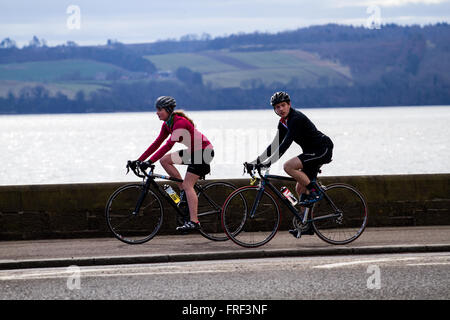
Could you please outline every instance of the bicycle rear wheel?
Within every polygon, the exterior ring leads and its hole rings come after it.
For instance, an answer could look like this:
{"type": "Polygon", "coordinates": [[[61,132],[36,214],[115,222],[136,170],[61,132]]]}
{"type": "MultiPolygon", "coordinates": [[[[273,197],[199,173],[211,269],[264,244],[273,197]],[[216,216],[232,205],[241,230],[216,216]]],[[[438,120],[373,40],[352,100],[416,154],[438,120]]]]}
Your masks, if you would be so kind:
{"type": "MultiPolygon", "coordinates": [[[[233,184],[225,182],[213,182],[203,186],[198,195],[198,218],[201,226],[200,233],[208,239],[215,241],[226,241],[228,238],[222,229],[221,218],[222,207],[226,199],[233,191],[237,189],[233,184]]],[[[240,201],[245,202],[243,198],[240,201]]]]}
{"type": "Polygon", "coordinates": [[[320,238],[328,243],[337,245],[342,244],[347,244],[357,239],[362,233],[367,225],[368,217],[368,211],[366,203],[362,195],[352,186],[344,184],[334,184],[326,187],[325,192],[330,200],[325,197],[314,205],[312,209],[312,218],[317,220],[313,220],[312,224],[316,233],[320,238]]]}
{"type": "Polygon", "coordinates": [[[275,235],[278,229],[280,221],[280,213],[278,205],[272,195],[265,190],[261,193],[259,187],[255,186],[247,186],[236,190],[231,194],[225,202],[222,213],[222,223],[223,229],[230,240],[243,247],[257,247],[265,244],[271,240],[275,235]]]}
{"type": "Polygon", "coordinates": [[[107,223],[109,228],[117,239],[128,244],[141,244],[153,238],[159,230],[162,224],[163,218],[163,208],[160,200],[150,189],[146,194],[139,211],[135,213],[137,203],[143,192],[144,188],[143,184],[131,184],[119,188],[113,193],[107,203],[105,212],[107,223]]]}

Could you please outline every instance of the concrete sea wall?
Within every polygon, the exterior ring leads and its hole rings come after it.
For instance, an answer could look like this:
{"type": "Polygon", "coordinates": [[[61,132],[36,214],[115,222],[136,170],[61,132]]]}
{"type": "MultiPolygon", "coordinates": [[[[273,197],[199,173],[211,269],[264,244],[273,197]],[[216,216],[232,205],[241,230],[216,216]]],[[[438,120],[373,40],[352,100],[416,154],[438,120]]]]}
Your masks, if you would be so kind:
{"type": "MultiPolygon", "coordinates": [[[[112,236],[107,228],[104,213],[106,202],[113,191],[126,183],[98,183],[92,184],[31,185],[27,186],[0,186],[0,240],[93,237],[112,236]]],[[[319,180],[325,185],[337,182],[347,183],[356,187],[364,196],[369,208],[369,227],[394,226],[450,225],[450,174],[427,174],[423,175],[356,176],[338,177],[324,177],[319,180]]],[[[165,202],[165,211],[164,222],[159,234],[175,234],[175,214],[169,205],[165,202]]],[[[292,215],[280,204],[282,211],[282,223],[279,229],[288,229],[291,225],[292,215]]],[[[227,181],[239,186],[249,185],[249,179],[229,179],[227,181]]],[[[291,183],[284,184],[293,191],[295,186],[291,183]]],[[[280,188],[282,183],[275,183],[280,188]]]]}

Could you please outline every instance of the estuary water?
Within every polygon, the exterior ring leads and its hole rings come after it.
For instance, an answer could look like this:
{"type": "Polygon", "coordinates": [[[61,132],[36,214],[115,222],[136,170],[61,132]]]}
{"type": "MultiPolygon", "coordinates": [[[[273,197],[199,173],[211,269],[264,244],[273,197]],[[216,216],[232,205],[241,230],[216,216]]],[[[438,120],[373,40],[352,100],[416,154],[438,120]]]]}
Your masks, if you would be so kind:
{"type": "MultiPolygon", "coordinates": [[[[137,113],[30,115],[0,115],[0,185],[83,183],[137,181],[133,174],[125,175],[126,161],[138,158],[158,135],[162,123],[154,112],[137,113]]],[[[332,162],[323,167],[323,176],[450,173],[450,106],[428,106],[424,107],[340,108],[326,109],[299,109],[309,117],[319,130],[331,137],[335,146],[332,162]]],[[[216,155],[212,163],[212,172],[206,179],[243,178],[243,162],[254,160],[268,145],[274,137],[279,119],[272,110],[235,110],[231,111],[192,111],[187,113],[194,121],[197,127],[214,145],[216,155]]],[[[294,143],[281,159],[272,166],[271,174],[283,174],[282,164],[287,160],[301,153],[301,148],[294,143]]],[[[172,151],[182,149],[182,145],[176,144],[172,151]]],[[[156,171],[163,173],[162,167],[158,164],[156,171]]],[[[180,171],[183,176],[186,167],[180,166],[180,171]]]]}

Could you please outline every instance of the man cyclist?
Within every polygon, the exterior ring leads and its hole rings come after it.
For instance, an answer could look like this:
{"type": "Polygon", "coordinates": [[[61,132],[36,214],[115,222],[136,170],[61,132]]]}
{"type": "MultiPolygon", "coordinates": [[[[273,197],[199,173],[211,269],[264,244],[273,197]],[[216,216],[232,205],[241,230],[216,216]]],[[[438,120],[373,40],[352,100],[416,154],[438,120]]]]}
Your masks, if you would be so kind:
{"type": "MultiPolygon", "coordinates": [[[[286,92],[276,92],[271,98],[270,102],[273,107],[275,112],[280,118],[278,125],[278,131],[273,141],[264,152],[255,160],[249,163],[250,167],[256,167],[254,166],[268,167],[279,159],[287,150],[293,142],[297,143],[302,149],[303,153],[285,162],[283,166],[285,172],[296,180],[296,190],[298,195],[300,195],[300,206],[308,206],[321,199],[322,195],[316,189],[312,181],[316,178],[321,165],[331,162],[332,158],[333,143],[330,138],[318,130],[312,122],[301,112],[295,109],[291,105],[291,100],[289,96],[286,92]]],[[[296,237],[295,230],[290,230],[296,237]]]]}

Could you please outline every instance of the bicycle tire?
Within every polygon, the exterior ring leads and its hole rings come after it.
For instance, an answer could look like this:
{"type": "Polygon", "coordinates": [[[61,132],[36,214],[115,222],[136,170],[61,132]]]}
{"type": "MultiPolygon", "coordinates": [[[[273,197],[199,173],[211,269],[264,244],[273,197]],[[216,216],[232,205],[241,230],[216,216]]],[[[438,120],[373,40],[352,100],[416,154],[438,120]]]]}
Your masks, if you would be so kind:
{"type": "Polygon", "coordinates": [[[110,230],[117,239],[128,244],[141,244],[147,242],[155,236],[161,227],[163,220],[163,207],[159,198],[149,189],[146,195],[138,213],[134,214],[137,202],[143,191],[144,186],[141,184],[128,184],[117,189],[111,196],[108,201],[105,209],[105,213],[107,224],[110,230]]]}
{"type": "Polygon", "coordinates": [[[258,186],[247,186],[235,190],[225,201],[222,213],[222,223],[223,229],[229,239],[240,246],[248,248],[253,248],[261,246],[269,242],[275,235],[278,229],[280,222],[280,212],[278,204],[272,195],[265,190],[264,191],[258,204],[255,208],[255,213],[254,217],[250,217],[251,212],[257,195],[260,190],[258,186]],[[240,199],[245,199],[245,206],[240,199]]]}
{"type": "MultiPolygon", "coordinates": [[[[238,188],[229,182],[212,182],[202,186],[201,190],[198,194],[198,217],[201,227],[200,231],[201,235],[210,240],[217,241],[226,241],[228,238],[222,228],[221,215],[223,204],[230,194],[238,188]]],[[[246,201],[243,198],[242,201],[246,201]]]]}
{"type": "Polygon", "coordinates": [[[367,205],[361,193],[353,187],[346,184],[338,183],[325,187],[325,192],[338,209],[340,213],[338,217],[326,218],[336,212],[330,203],[325,197],[314,205],[312,209],[312,219],[324,218],[320,220],[313,220],[312,223],[314,230],[321,239],[328,243],[336,245],[342,245],[347,244],[357,239],[363,232],[367,225],[368,217],[368,212],[367,205]]]}

